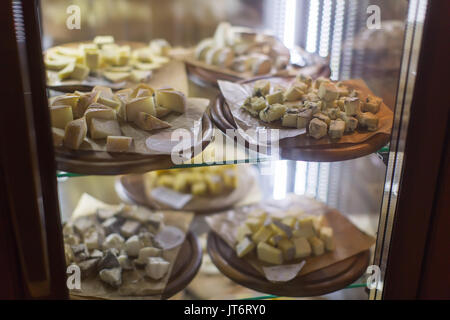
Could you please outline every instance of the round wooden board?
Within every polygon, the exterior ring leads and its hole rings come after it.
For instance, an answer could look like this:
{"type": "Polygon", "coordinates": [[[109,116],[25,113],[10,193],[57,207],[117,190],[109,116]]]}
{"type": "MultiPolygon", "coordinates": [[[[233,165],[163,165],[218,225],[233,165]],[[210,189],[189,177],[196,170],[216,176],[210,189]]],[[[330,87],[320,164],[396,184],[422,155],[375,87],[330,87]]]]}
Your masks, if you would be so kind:
{"type": "Polygon", "coordinates": [[[237,257],[234,250],[212,231],[208,233],[207,245],[207,249],[212,261],[220,271],[230,279],[243,286],[257,291],[279,296],[296,297],[306,297],[322,295],[342,289],[349,285],[363,275],[369,263],[370,257],[370,253],[368,250],[342,261],[327,267],[296,278],[288,282],[278,283],[273,283],[264,278],[262,275],[243,259],[237,257]]]}
{"type": "MultiPolygon", "coordinates": [[[[195,212],[197,214],[208,214],[221,211],[231,207],[236,203],[240,201],[248,195],[244,192],[252,189],[257,180],[255,176],[256,174],[251,167],[240,167],[242,171],[238,172],[238,177],[242,177],[242,185],[238,189],[234,190],[234,196],[230,199],[230,193],[223,196],[213,197],[207,198],[203,197],[197,200],[195,198],[189,203],[179,210],[195,212]],[[224,197],[228,197],[228,201],[224,202],[224,197]]],[[[177,210],[173,208],[162,208],[155,206],[155,202],[146,194],[144,176],[143,174],[120,175],[116,180],[115,185],[116,192],[122,200],[140,205],[147,206],[154,209],[161,210],[177,210]]]]}
{"type": "MultiPolygon", "coordinates": [[[[165,288],[161,296],[162,299],[168,299],[176,294],[186,288],[198,272],[202,263],[202,251],[200,243],[197,237],[190,231],[186,234],[186,238],[180,249],[171,272],[171,275],[165,288]]],[[[89,300],[98,299],[94,298],[86,297],[70,294],[70,298],[74,300],[89,300]]]]}
{"type": "MultiPolygon", "coordinates": [[[[166,169],[174,166],[170,155],[150,155],[123,153],[110,153],[103,151],[70,150],[62,147],[55,147],[55,156],[58,170],[81,174],[108,175],[113,175],[131,173],[143,173],[149,171],[160,169],[166,169]]],[[[212,123],[207,110],[202,117],[202,129],[203,137],[202,150],[204,150],[210,142],[213,131],[212,123]]]]}
{"type": "MultiPolygon", "coordinates": [[[[47,87],[52,90],[69,93],[76,91],[91,91],[94,86],[98,85],[111,87],[114,91],[134,86],[139,83],[135,83],[127,81],[119,83],[114,83],[102,78],[101,76],[97,77],[92,77],[92,82],[87,83],[82,81],[74,80],[69,80],[65,82],[51,83],[47,83],[47,87]]],[[[127,45],[133,50],[146,47],[148,44],[143,42],[129,41],[116,41],[115,43],[121,46],[127,45]]],[[[86,41],[84,42],[76,42],[66,43],[47,49],[44,53],[57,47],[78,48],[80,44],[85,44],[92,43],[92,41],[86,41]]]]}
{"type": "MultiPolygon", "coordinates": [[[[308,146],[299,146],[297,137],[282,139],[279,144],[280,150],[280,158],[288,160],[303,161],[326,162],[343,161],[362,157],[371,154],[375,152],[387,144],[390,140],[390,136],[383,133],[379,133],[361,143],[353,144],[316,145],[308,146]]],[[[224,101],[223,97],[220,93],[211,109],[211,116],[216,126],[224,132],[228,129],[236,129],[237,127],[229,107],[224,101]]],[[[241,81],[239,83],[246,83],[253,82],[260,79],[269,79],[273,76],[265,76],[247,80],[241,81]]]]}

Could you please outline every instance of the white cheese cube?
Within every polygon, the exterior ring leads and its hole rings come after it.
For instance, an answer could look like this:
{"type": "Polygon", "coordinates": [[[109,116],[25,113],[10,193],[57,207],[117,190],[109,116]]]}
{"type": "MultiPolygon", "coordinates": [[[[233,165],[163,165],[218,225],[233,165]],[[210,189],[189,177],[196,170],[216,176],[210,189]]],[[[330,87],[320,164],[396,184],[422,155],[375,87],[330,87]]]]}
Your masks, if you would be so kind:
{"type": "Polygon", "coordinates": [[[162,250],[154,247],[144,247],[139,250],[138,260],[143,261],[151,257],[157,257],[161,256],[162,252],[162,250]]]}
{"type": "Polygon", "coordinates": [[[125,81],[129,79],[131,75],[131,73],[129,72],[110,72],[104,71],[103,74],[104,77],[108,80],[114,83],[117,83],[125,81]]]}
{"type": "Polygon", "coordinates": [[[328,127],[330,125],[330,121],[331,121],[329,117],[325,114],[320,112],[321,113],[316,113],[311,117],[316,118],[317,118],[322,121],[326,123],[328,127]]]}
{"type": "Polygon", "coordinates": [[[132,122],[136,121],[138,118],[140,112],[144,112],[148,114],[150,114],[154,116],[156,115],[156,111],[154,103],[154,100],[150,97],[141,97],[139,98],[135,98],[131,100],[127,103],[125,108],[126,110],[126,117],[127,121],[132,122]]]}
{"type": "Polygon", "coordinates": [[[378,113],[379,112],[382,101],[382,99],[371,95],[370,94],[362,104],[361,109],[362,112],[370,112],[374,114],[378,113]]]}
{"type": "Polygon", "coordinates": [[[116,249],[120,251],[124,246],[124,239],[120,234],[116,233],[112,233],[106,237],[102,245],[103,249],[112,249],[112,248],[116,249]]]}
{"type": "Polygon", "coordinates": [[[353,97],[348,97],[350,98],[345,98],[344,103],[344,107],[345,113],[349,116],[353,116],[357,114],[359,110],[360,101],[359,98],[353,97]]]}
{"type": "Polygon", "coordinates": [[[109,152],[126,152],[128,151],[130,147],[132,142],[132,138],[131,137],[121,136],[108,136],[107,139],[106,150],[109,152]]]}
{"type": "Polygon", "coordinates": [[[319,139],[325,136],[326,136],[328,128],[327,124],[323,121],[317,118],[315,118],[310,121],[309,126],[309,135],[316,139],[319,139]]]}
{"type": "Polygon", "coordinates": [[[297,128],[300,129],[307,128],[312,118],[313,113],[311,109],[309,109],[299,113],[297,119],[297,128]]]}
{"type": "MultiPolygon", "coordinates": [[[[185,95],[182,92],[174,90],[156,90],[155,101],[157,105],[168,109],[175,112],[184,113],[186,109],[186,105],[187,103],[185,95]]],[[[156,114],[150,112],[146,112],[154,115],[156,114]]]]}
{"type": "Polygon", "coordinates": [[[285,113],[287,109],[288,108],[284,105],[280,104],[273,104],[275,105],[270,105],[268,106],[264,109],[260,111],[259,115],[261,120],[268,123],[281,119],[282,117],[285,113]]]}
{"type": "Polygon", "coordinates": [[[339,119],[337,120],[333,120],[331,121],[328,133],[331,139],[339,139],[343,136],[345,129],[345,123],[343,120],[339,119]]]}
{"type": "Polygon", "coordinates": [[[99,276],[102,281],[112,286],[117,288],[118,287],[122,284],[122,277],[121,272],[122,274],[122,270],[119,266],[118,268],[104,269],[99,272],[99,276]]]}
{"type": "Polygon", "coordinates": [[[72,107],[68,105],[56,105],[58,106],[54,106],[50,107],[51,125],[56,128],[65,129],[65,127],[69,122],[73,120],[72,107]]]}
{"type": "Polygon", "coordinates": [[[283,115],[282,122],[282,126],[295,128],[297,127],[297,123],[298,113],[296,110],[289,110],[283,115]]]}
{"type": "Polygon", "coordinates": [[[71,149],[77,150],[80,146],[86,136],[87,132],[87,127],[86,122],[84,118],[79,118],[81,119],[74,120],[68,123],[65,128],[64,142],[64,146],[71,149]]]}
{"type": "Polygon", "coordinates": [[[117,120],[107,120],[103,119],[93,118],[91,121],[91,125],[89,129],[90,137],[93,139],[102,139],[107,137],[108,136],[120,136],[121,132],[119,124],[117,120]]]}
{"type": "Polygon", "coordinates": [[[318,96],[323,100],[328,102],[336,100],[339,96],[339,92],[336,86],[332,83],[326,82],[322,82],[319,87],[318,96]]]}
{"type": "Polygon", "coordinates": [[[138,236],[136,235],[132,235],[125,243],[125,249],[128,256],[133,257],[137,257],[141,248],[141,243],[138,236]]]}
{"type": "Polygon", "coordinates": [[[378,124],[379,120],[377,116],[369,112],[365,112],[358,115],[359,119],[358,119],[361,126],[365,128],[367,128],[368,131],[376,131],[378,128],[378,124]]]}
{"type": "Polygon", "coordinates": [[[253,87],[253,96],[257,96],[258,97],[267,95],[270,91],[270,86],[271,88],[270,82],[267,80],[260,80],[256,81],[253,87]]]}
{"type": "Polygon", "coordinates": [[[88,128],[91,128],[91,122],[93,118],[101,119],[106,120],[114,120],[117,118],[115,110],[112,109],[108,107],[100,105],[101,104],[93,104],[86,110],[85,115],[86,121],[88,128]]]}
{"type": "Polygon", "coordinates": [[[146,274],[149,277],[154,280],[158,280],[162,278],[166,275],[168,271],[170,266],[169,262],[160,257],[150,257],[152,258],[148,258],[148,262],[145,268],[146,274]]]}

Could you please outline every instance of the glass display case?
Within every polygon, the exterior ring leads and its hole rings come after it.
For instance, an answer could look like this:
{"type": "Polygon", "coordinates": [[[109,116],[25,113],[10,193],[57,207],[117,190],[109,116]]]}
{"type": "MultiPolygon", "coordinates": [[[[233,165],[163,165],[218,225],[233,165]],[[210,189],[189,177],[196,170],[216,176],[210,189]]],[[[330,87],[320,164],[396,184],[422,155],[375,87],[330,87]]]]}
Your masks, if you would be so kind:
{"type": "Polygon", "coordinates": [[[5,105],[1,118],[0,222],[0,297],[12,299],[228,299],[389,299],[450,298],[448,215],[449,158],[448,137],[449,112],[445,99],[448,44],[445,40],[449,2],[414,0],[389,1],[385,0],[232,0],[222,1],[186,0],[100,0],[96,1],[10,0],[0,2],[1,55],[7,76],[0,81],[5,105]]]}

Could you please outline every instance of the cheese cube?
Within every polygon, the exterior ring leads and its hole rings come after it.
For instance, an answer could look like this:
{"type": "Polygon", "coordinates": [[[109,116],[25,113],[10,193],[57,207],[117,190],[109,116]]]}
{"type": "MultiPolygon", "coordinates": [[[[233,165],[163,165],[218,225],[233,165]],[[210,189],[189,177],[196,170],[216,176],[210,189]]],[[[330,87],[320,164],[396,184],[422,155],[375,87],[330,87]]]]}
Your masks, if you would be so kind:
{"type": "Polygon", "coordinates": [[[341,112],[339,108],[329,108],[327,111],[327,115],[331,120],[335,120],[339,117],[339,113],[341,112]]]}
{"type": "Polygon", "coordinates": [[[236,238],[238,242],[242,241],[244,238],[249,236],[252,235],[253,232],[252,231],[247,224],[241,224],[237,229],[237,231],[236,238]]]}
{"type": "Polygon", "coordinates": [[[286,238],[282,238],[278,243],[278,248],[282,250],[284,261],[289,261],[295,258],[295,256],[296,250],[294,245],[293,242],[286,238]]]}
{"type": "Polygon", "coordinates": [[[297,122],[298,114],[297,110],[287,110],[285,114],[283,115],[282,120],[282,126],[296,128],[297,126],[297,122]]]}
{"type": "Polygon", "coordinates": [[[168,271],[170,266],[169,262],[160,257],[152,257],[148,259],[148,262],[145,268],[146,274],[149,277],[154,280],[158,280],[162,278],[166,275],[168,271]]]}
{"type": "Polygon", "coordinates": [[[90,137],[93,139],[102,139],[107,137],[108,136],[120,136],[121,132],[119,124],[116,120],[109,120],[97,118],[94,118],[91,120],[91,124],[89,128],[90,137]]]}
{"type": "Polygon", "coordinates": [[[264,109],[260,111],[259,115],[261,120],[268,123],[281,119],[282,117],[285,113],[287,109],[288,108],[284,105],[280,104],[273,104],[275,105],[270,105],[268,106],[264,109]]]}
{"type": "Polygon", "coordinates": [[[89,68],[85,66],[80,64],[76,64],[74,68],[74,69],[70,75],[70,78],[75,79],[80,81],[85,79],[88,76],[89,72],[89,68]]]}
{"type": "Polygon", "coordinates": [[[274,247],[264,242],[260,242],[257,246],[257,255],[258,259],[264,262],[275,264],[279,265],[283,263],[283,254],[281,250],[274,247]]]}
{"type": "Polygon", "coordinates": [[[278,91],[274,93],[269,95],[266,95],[266,99],[268,104],[272,104],[281,103],[283,102],[283,93],[282,91],[278,91]]]}
{"type": "Polygon", "coordinates": [[[127,240],[125,243],[125,249],[128,256],[133,257],[137,257],[141,248],[141,243],[138,236],[136,235],[134,235],[127,239],[127,240]]]}
{"type": "Polygon", "coordinates": [[[163,117],[170,113],[172,111],[168,109],[160,106],[155,105],[156,112],[156,116],[159,118],[163,117]]]}
{"type": "Polygon", "coordinates": [[[74,120],[68,123],[65,128],[64,142],[64,146],[71,149],[78,149],[86,136],[87,132],[87,127],[86,122],[84,118],[79,118],[81,119],[74,120]]]}
{"type": "Polygon", "coordinates": [[[236,252],[239,258],[241,258],[248,254],[250,252],[255,248],[255,243],[254,243],[247,237],[245,237],[237,244],[236,248],[236,252]]]}
{"type": "Polygon", "coordinates": [[[328,127],[330,125],[330,121],[331,121],[329,117],[323,113],[317,113],[312,116],[313,118],[317,118],[322,121],[326,123],[328,127]]]}
{"type": "Polygon", "coordinates": [[[121,136],[108,136],[107,139],[106,150],[109,152],[126,152],[128,151],[130,147],[132,142],[132,138],[131,137],[121,136]]]}
{"type": "Polygon", "coordinates": [[[85,49],[85,58],[86,64],[89,69],[95,70],[99,68],[100,64],[100,54],[98,50],[96,49],[85,49]]]}
{"type": "Polygon", "coordinates": [[[273,246],[276,247],[280,241],[284,238],[282,235],[274,235],[269,239],[268,243],[273,246]]]}
{"type": "Polygon", "coordinates": [[[295,259],[301,259],[310,256],[312,251],[311,246],[307,239],[308,238],[302,237],[298,238],[294,238],[293,241],[295,248],[295,259]]]}
{"type": "Polygon", "coordinates": [[[367,128],[368,131],[376,131],[378,128],[378,124],[379,120],[377,116],[369,112],[364,112],[366,113],[361,113],[358,117],[359,122],[362,127],[367,128]]]}
{"type": "Polygon", "coordinates": [[[170,52],[171,46],[167,40],[163,39],[155,39],[150,42],[149,46],[156,55],[164,56],[168,56],[170,52]]]}
{"type": "Polygon", "coordinates": [[[251,66],[251,58],[250,58],[247,56],[240,56],[234,58],[232,63],[230,67],[233,70],[239,72],[245,72],[250,70],[251,66]]]}
{"type": "Polygon", "coordinates": [[[292,228],[284,224],[280,221],[273,221],[270,225],[270,227],[275,234],[290,238],[293,234],[293,232],[292,228]]]}
{"type": "Polygon", "coordinates": [[[173,90],[157,90],[156,92],[155,101],[157,105],[168,109],[175,112],[184,113],[186,109],[186,97],[182,92],[173,90]]]}
{"type": "Polygon", "coordinates": [[[311,216],[307,218],[303,218],[298,220],[297,229],[295,229],[293,233],[295,238],[296,237],[300,237],[309,238],[313,236],[315,236],[314,225],[314,220],[311,216]]]}
{"type": "Polygon", "coordinates": [[[99,92],[92,92],[90,93],[84,94],[80,96],[76,105],[72,107],[73,115],[74,119],[82,118],[87,109],[91,104],[96,103],[100,94],[99,92]]]}
{"type": "Polygon", "coordinates": [[[262,75],[266,74],[270,72],[272,67],[272,63],[270,59],[267,57],[258,57],[252,61],[252,73],[255,75],[262,75]]]}
{"type": "Polygon", "coordinates": [[[129,77],[129,80],[136,83],[143,82],[145,82],[149,80],[152,74],[152,72],[151,71],[141,70],[132,70],[129,77]]]}
{"type": "Polygon", "coordinates": [[[315,89],[319,89],[322,83],[331,83],[331,80],[324,77],[321,77],[317,78],[314,82],[313,88],[315,89]]]}
{"type": "Polygon", "coordinates": [[[227,68],[230,67],[233,62],[234,56],[234,52],[229,48],[223,48],[219,53],[215,64],[221,67],[227,68]]]}
{"type": "Polygon", "coordinates": [[[345,130],[345,123],[343,120],[339,119],[337,120],[333,120],[331,121],[328,133],[331,139],[339,139],[342,137],[345,130]]]}
{"type": "Polygon", "coordinates": [[[271,236],[272,236],[273,232],[269,227],[263,226],[257,231],[257,232],[253,234],[252,239],[255,243],[264,242],[268,241],[271,236]]]}
{"type": "Polygon", "coordinates": [[[116,267],[118,268],[104,269],[99,272],[99,276],[102,281],[116,288],[120,286],[122,283],[122,278],[121,274],[122,270],[120,267],[116,267]]]}
{"type": "Polygon", "coordinates": [[[258,97],[267,95],[270,91],[270,82],[267,80],[260,80],[256,81],[253,87],[253,96],[257,96],[258,97]]]}
{"type": "Polygon", "coordinates": [[[64,139],[64,135],[65,133],[63,129],[57,128],[52,127],[52,133],[53,141],[53,145],[57,147],[61,147],[63,144],[64,139]]]}
{"type": "Polygon", "coordinates": [[[345,113],[349,116],[353,116],[357,114],[359,110],[359,106],[360,102],[359,98],[353,97],[348,97],[350,98],[345,98],[344,103],[344,107],[345,113]]]}
{"type": "Polygon", "coordinates": [[[196,59],[199,60],[204,61],[206,57],[206,53],[214,46],[214,42],[213,39],[209,38],[201,41],[196,47],[195,52],[194,54],[196,59]]]}
{"type": "Polygon", "coordinates": [[[370,112],[374,114],[378,113],[379,112],[382,101],[382,99],[371,95],[369,95],[366,99],[362,105],[361,110],[363,112],[370,112]]]}
{"type": "Polygon", "coordinates": [[[306,128],[309,124],[312,118],[313,114],[312,110],[310,109],[309,109],[299,113],[297,119],[297,128],[300,129],[306,128]]]}
{"type": "Polygon", "coordinates": [[[150,114],[143,112],[139,112],[137,119],[135,119],[135,123],[140,129],[148,131],[166,128],[171,127],[171,124],[165,121],[159,119],[150,114]]]}
{"type": "Polygon", "coordinates": [[[113,44],[114,42],[114,37],[109,35],[104,35],[106,36],[96,36],[93,41],[93,43],[100,47],[100,48],[104,45],[109,44],[113,44]]]}
{"type": "Polygon", "coordinates": [[[318,95],[322,100],[329,102],[338,99],[339,95],[339,92],[336,86],[332,83],[326,82],[322,82],[324,83],[321,83],[319,88],[318,95]]]}
{"type": "Polygon", "coordinates": [[[116,120],[116,112],[112,109],[108,107],[97,104],[93,104],[86,110],[85,114],[86,122],[89,128],[91,128],[91,122],[93,118],[108,120],[116,120]]]}
{"type": "Polygon", "coordinates": [[[67,105],[57,105],[59,106],[54,106],[50,107],[51,125],[56,128],[65,129],[65,127],[69,122],[73,120],[72,107],[67,105]]]}
{"type": "Polygon", "coordinates": [[[197,183],[193,183],[191,187],[191,191],[192,195],[198,196],[202,196],[207,194],[207,186],[205,182],[195,182],[197,183]]]}
{"type": "Polygon", "coordinates": [[[131,74],[130,72],[110,72],[104,71],[103,74],[104,77],[108,80],[114,83],[124,82],[130,78],[131,74]]]}
{"type": "Polygon", "coordinates": [[[144,247],[139,250],[138,259],[141,261],[143,261],[151,257],[158,257],[162,255],[162,250],[158,248],[152,247],[144,247]]]}
{"type": "Polygon", "coordinates": [[[156,115],[156,111],[154,103],[154,100],[150,97],[141,97],[139,98],[135,98],[131,100],[127,103],[125,108],[126,112],[126,120],[129,122],[135,122],[139,119],[139,114],[142,112],[155,116],[156,115]]]}
{"type": "Polygon", "coordinates": [[[319,238],[324,242],[325,248],[328,251],[333,251],[335,248],[335,246],[333,238],[333,230],[329,227],[322,227],[320,230],[319,234],[319,238]]]}
{"type": "Polygon", "coordinates": [[[324,252],[324,242],[317,237],[315,236],[311,237],[308,240],[311,246],[313,254],[316,256],[322,255],[324,252]]]}
{"type": "Polygon", "coordinates": [[[286,90],[284,94],[284,99],[289,102],[291,101],[295,101],[299,100],[303,97],[304,93],[304,92],[299,86],[295,85],[293,85],[286,90]]]}
{"type": "Polygon", "coordinates": [[[54,99],[52,103],[52,106],[63,105],[67,105],[72,107],[72,108],[76,107],[77,103],[80,98],[81,97],[73,94],[68,94],[66,95],[59,96],[54,99]]]}
{"type": "Polygon", "coordinates": [[[315,118],[311,120],[309,124],[309,135],[316,139],[319,139],[325,136],[326,136],[328,127],[326,123],[317,118],[315,118]]]}
{"type": "Polygon", "coordinates": [[[97,101],[98,101],[98,103],[109,107],[114,109],[118,109],[120,106],[120,102],[116,101],[117,100],[110,99],[103,97],[100,96],[97,101]]]}
{"type": "Polygon", "coordinates": [[[293,217],[287,217],[281,220],[281,222],[285,225],[289,226],[290,228],[294,228],[297,222],[297,219],[293,217]]]}
{"type": "Polygon", "coordinates": [[[245,223],[249,228],[252,232],[257,232],[262,225],[263,225],[263,221],[257,218],[250,218],[246,220],[245,223]]]}
{"type": "Polygon", "coordinates": [[[260,111],[267,107],[267,103],[265,99],[262,97],[253,97],[248,101],[250,101],[251,109],[255,111],[257,115],[258,115],[260,111]]]}
{"type": "Polygon", "coordinates": [[[356,118],[349,116],[344,112],[339,112],[338,117],[344,121],[345,123],[345,132],[352,132],[357,129],[358,121],[356,118]]]}

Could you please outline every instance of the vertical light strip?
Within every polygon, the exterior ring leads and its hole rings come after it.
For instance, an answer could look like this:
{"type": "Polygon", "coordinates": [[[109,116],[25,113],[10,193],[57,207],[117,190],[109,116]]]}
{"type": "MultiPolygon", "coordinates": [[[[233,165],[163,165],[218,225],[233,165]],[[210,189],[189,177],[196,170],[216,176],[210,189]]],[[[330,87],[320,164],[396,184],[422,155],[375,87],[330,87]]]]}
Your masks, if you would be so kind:
{"type": "Polygon", "coordinates": [[[337,0],[336,5],[336,10],[334,22],[333,40],[332,43],[330,63],[331,73],[331,80],[337,80],[339,79],[341,56],[342,41],[344,21],[345,5],[345,0],[337,0]]]}
{"type": "Polygon", "coordinates": [[[273,198],[276,199],[282,199],[286,197],[287,177],[287,161],[283,160],[284,161],[277,161],[275,164],[274,184],[273,193],[273,198]]]}
{"type": "Polygon", "coordinates": [[[317,38],[318,33],[319,9],[319,0],[311,0],[310,3],[308,19],[307,39],[306,42],[306,50],[309,52],[316,52],[317,38]]]}
{"type": "Polygon", "coordinates": [[[329,52],[329,47],[331,20],[331,15],[333,4],[334,3],[330,0],[324,0],[322,14],[322,19],[321,30],[319,50],[319,55],[323,57],[324,57],[328,56],[329,52]]]}
{"type": "Polygon", "coordinates": [[[296,164],[296,169],[295,182],[294,191],[296,194],[303,195],[305,192],[306,172],[307,162],[297,161],[296,164]]]}
{"type": "Polygon", "coordinates": [[[358,2],[355,0],[349,0],[349,9],[347,17],[346,43],[346,46],[344,50],[344,54],[342,70],[342,79],[349,79],[352,75],[351,71],[352,71],[353,48],[355,32],[358,7],[358,2]]]}
{"type": "Polygon", "coordinates": [[[306,179],[306,187],[305,194],[311,196],[316,197],[317,195],[317,185],[318,177],[319,171],[318,173],[319,168],[318,163],[312,162],[309,163],[309,168],[308,173],[306,179]]]}
{"type": "Polygon", "coordinates": [[[318,178],[319,184],[317,190],[317,195],[316,197],[321,201],[327,203],[328,199],[329,178],[330,164],[331,163],[320,163],[319,170],[319,180],[318,178]]]}
{"type": "Polygon", "coordinates": [[[287,48],[293,48],[295,44],[296,19],[296,12],[297,0],[285,0],[284,28],[283,41],[287,48]]]}

